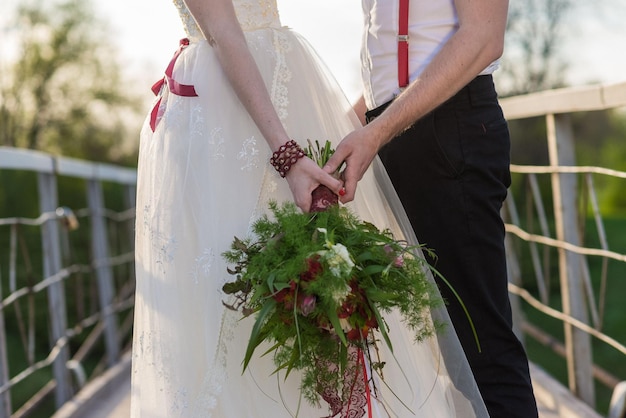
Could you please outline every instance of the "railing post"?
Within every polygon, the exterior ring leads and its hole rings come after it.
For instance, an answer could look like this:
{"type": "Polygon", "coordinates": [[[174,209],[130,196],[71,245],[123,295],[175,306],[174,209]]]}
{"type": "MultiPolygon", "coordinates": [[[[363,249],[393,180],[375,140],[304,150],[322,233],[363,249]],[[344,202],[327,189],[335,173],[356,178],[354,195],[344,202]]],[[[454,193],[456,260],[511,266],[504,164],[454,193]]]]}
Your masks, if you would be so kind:
{"type": "Polygon", "coordinates": [[[119,346],[117,334],[117,329],[116,316],[112,311],[111,306],[114,299],[114,288],[112,270],[111,266],[107,262],[109,256],[107,227],[106,229],[104,214],[104,202],[102,188],[100,182],[95,180],[88,180],[88,204],[91,213],[92,247],[95,269],[98,287],[99,301],[103,317],[105,346],[107,355],[107,366],[112,367],[118,359],[119,353],[119,346]]]}
{"type": "MultiPolygon", "coordinates": [[[[592,368],[592,357],[590,335],[566,323],[564,325],[569,387],[572,392],[592,407],[596,404],[592,368]]],[[[576,245],[581,245],[581,239],[578,227],[577,194],[577,174],[553,173],[552,178],[556,231],[557,239],[576,245]]],[[[559,249],[559,265],[562,301],[564,313],[588,324],[588,319],[581,266],[583,256],[563,249],[559,249]]],[[[550,166],[575,166],[574,143],[569,114],[548,114],[546,117],[550,166]]]]}
{"type": "MultiPolygon", "coordinates": [[[[9,374],[7,356],[7,343],[4,316],[4,308],[0,306],[0,386],[3,386],[9,382],[9,374]]],[[[8,390],[0,394],[0,417],[10,417],[12,407],[11,404],[10,392],[8,390]]],[[[3,300],[2,285],[2,276],[0,270],[0,301],[3,300]]]]}
{"type": "MultiPolygon", "coordinates": [[[[67,318],[64,285],[63,281],[58,281],[47,288],[51,338],[52,347],[65,337],[67,326],[67,318]]],[[[43,258],[43,277],[49,277],[59,272],[62,267],[60,249],[60,235],[58,219],[49,219],[41,226],[43,258]]],[[[70,399],[73,393],[70,374],[66,366],[69,356],[69,350],[66,344],[59,348],[59,353],[52,365],[54,378],[56,382],[55,395],[55,404],[58,409],[70,399]]],[[[58,204],[56,176],[54,174],[46,173],[38,173],[38,188],[41,213],[54,212],[58,204]]]]}

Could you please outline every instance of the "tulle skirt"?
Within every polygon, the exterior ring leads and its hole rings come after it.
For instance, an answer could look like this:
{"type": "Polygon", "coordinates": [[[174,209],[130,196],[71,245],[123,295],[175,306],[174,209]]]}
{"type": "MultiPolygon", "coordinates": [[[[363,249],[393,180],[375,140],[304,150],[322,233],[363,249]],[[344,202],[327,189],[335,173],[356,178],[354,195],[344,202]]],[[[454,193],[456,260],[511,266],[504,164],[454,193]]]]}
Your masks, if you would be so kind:
{"type": "MultiPolygon", "coordinates": [[[[194,86],[197,97],[183,97],[164,88],[153,133],[148,117],[141,134],[137,194],[136,249],[137,286],[133,352],[131,416],[135,417],[192,417],[257,418],[298,416],[308,418],[329,416],[327,405],[310,406],[299,394],[299,374],[273,374],[275,368],[271,356],[262,357],[260,348],[245,373],[241,368],[253,318],[241,320],[241,314],[224,308],[223,282],[233,279],[221,254],[228,249],[234,237],[245,238],[250,234],[251,224],[267,211],[269,200],[281,202],[292,198],[288,187],[269,164],[270,150],[225,77],[212,48],[206,41],[192,42],[178,57],[172,77],[178,83],[194,86]]],[[[378,382],[379,395],[372,401],[371,412],[373,417],[470,417],[487,415],[451,324],[436,337],[418,344],[397,315],[387,316],[394,348],[393,355],[381,346],[386,383],[378,382]]],[[[307,139],[337,143],[359,123],[341,90],[306,41],[286,28],[267,28],[246,33],[248,44],[260,70],[280,118],[291,137],[304,146],[307,139]]],[[[358,196],[350,206],[358,216],[383,228],[392,228],[398,238],[416,240],[381,165],[376,161],[359,185],[358,196]]],[[[437,320],[449,322],[444,309],[432,313],[437,320]]]]}

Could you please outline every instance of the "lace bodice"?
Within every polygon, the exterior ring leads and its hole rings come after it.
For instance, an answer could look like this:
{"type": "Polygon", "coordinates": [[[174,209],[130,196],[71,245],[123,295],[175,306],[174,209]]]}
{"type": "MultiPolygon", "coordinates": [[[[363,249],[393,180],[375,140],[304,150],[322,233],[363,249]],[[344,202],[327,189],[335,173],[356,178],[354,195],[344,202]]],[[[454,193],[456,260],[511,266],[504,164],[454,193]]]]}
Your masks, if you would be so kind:
{"type": "MultiPolygon", "coordinates": [[[[280,23],[276,0],[233,0],[233,2],[238,19],[244,31],[248,31],[268,27],[280,27],[280,23]]],[[[173,0],[178,10],[186,33],[189,38],[193,40],[203,39],[204,37],[191,14],[187,8],[183,0],[173,0]]]]}

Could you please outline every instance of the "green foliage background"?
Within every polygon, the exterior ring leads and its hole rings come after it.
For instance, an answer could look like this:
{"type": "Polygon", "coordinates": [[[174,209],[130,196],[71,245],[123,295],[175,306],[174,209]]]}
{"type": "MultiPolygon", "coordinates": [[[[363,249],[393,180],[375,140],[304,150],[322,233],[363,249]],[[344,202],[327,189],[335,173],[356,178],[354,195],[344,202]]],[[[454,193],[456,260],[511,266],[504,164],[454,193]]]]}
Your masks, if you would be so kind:
{"type": "Polygon", "coordinates": [[[0,145],[33,149],[66,156],[133,166],[136,161],[136,140],[128,140],[137,136],[143,104],[139,95],[134,95],[125,80],[113,45],[107,43],[107,24],[97,19],[89,0],[66,0],[62,2],[31,0],[20,4],[12,23],[20,29],[16,57],[12,62],[0,62],[0,145]]]}

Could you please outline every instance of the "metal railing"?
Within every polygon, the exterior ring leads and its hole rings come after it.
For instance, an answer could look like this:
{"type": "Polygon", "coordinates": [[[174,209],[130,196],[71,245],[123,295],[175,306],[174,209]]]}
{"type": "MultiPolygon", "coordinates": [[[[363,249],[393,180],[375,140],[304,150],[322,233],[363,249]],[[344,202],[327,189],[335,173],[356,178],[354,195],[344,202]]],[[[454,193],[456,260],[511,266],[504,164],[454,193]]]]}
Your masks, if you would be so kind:
{"type": "MultiPolygon", "coordinates": [[[[572,127],[571,114],[578,112],[614,110],[626,106],[626,83],[619,84],[568,88],[503,99],[502,104],[507,120],[544,117],[549,165],[512,165],[511,170],[525,186],[519,195],[509,194],[503,212],[506,224],[510,289],[518,335],[532,337],[563,357],[567,367],[567,384],[571,392],[591,406],[596,407],[595,381],[614,391],[609,417],[623,418],[625,413],[623,387],[620,381],[626,380],[626,333],[610,336],[603,333],[609,278],[608,262],[626,264],[626,254],[609,249],[610,234],[604,226],[604,217],[598,202],[598,191],[594,180],[602,176],[626,183],[626,172],[602,167],[590,167],[576,166],[576,137],[572,127]],[[524,320],[520,299],[544,314],[563,322],[564,341],[548,333],[538,325],[524,320]],[[608,371],[594,364],[592,337],[611,347],[623,356],[622,367],[608,371]],[[596,233],[592,238],[600,244],[594,247],[586,243],[592,239],[585,226],[588,219],[592,220],[596,233]],[[592,277],[589,266],[591,258],[600,260],[599,277],[592,277]],[[557,276],[559,296],[552,294],[551,276],[557,276]],[[524,201],[522,209],[524,217],[520,217],[516,200],[524,201]],[[526,262],[528,268],[522,273],[521,262],[526,262]],[[523,288],[530,286],[534,291],[523,288]]],[[[614,310],[622,307],[612,306],[614,310]]]]}
{"type": "Polygon", "coordinates": [[[136,170],[52,156],[38,152],[0,147],[0,171],[36,176],[37,198],[32,195],[32,190],[19,190],[19,196],[7,196],[7,183],[0,190],[6,200],[27,196],[39,205],[39,216],[35,218],[11,217],[0,218],[0,236],[4,247],[0,255],[0,417],[28,416],[50,398],[55,399],[52,408],[60,408],[88,381],[116,363],[122,351],[130,347],[134,293],[133,235],[136,170]],[[66,202],[59,203],[59,195],[69,195],[87,202],[87,208],[72,210],[66,202]],[[115,196],[120,210],[107,209],[105,198],[108,194],[115,196]],[[73,189],[70,194],[62,189],[68,178],[73,189]],[[14,369],[24,364],[23,370],[14,369]],[[74,190],[83,184],[83,190],[74,190]],[[13,399],[20,399],[16,406],[13,399]]]}

